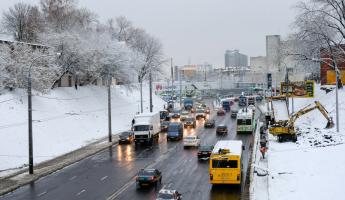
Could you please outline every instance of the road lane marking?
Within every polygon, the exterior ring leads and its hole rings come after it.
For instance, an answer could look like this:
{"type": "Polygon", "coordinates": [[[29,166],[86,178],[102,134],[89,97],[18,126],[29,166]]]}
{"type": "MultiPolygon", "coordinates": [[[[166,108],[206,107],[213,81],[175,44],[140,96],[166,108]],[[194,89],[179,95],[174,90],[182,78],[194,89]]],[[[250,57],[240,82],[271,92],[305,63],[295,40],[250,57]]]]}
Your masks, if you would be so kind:
{"type": "Polygon", "coordinates": [[[77,176],[74,176],[69,179],[70,181],[75,179],[77,176]]]}
{"type": "Polygon", "coordinates": [[[107,176],[105,176],[100,179],[102,181],[103,181],[109,177],[107,176]]]}
{"type": "Polygon", "coordinates": [[[113,200],[115,199],[120,195],[126,190],[133,184],[135,183],[134,177],[130,182],[127,183],[117,191],[107,198],[107,200],[113,200]]]}
{"type": "Polygon", "coordinates": [[[37,195],[38,197],[42,196],[48,192],[46,191],[43,192],[37,195]]]}
{"type": "Polygon", "coordinates": [[[85,192],[87,190],[84,189],[82,190],[78,193],[75,195],[78,196],[85,192]]]}

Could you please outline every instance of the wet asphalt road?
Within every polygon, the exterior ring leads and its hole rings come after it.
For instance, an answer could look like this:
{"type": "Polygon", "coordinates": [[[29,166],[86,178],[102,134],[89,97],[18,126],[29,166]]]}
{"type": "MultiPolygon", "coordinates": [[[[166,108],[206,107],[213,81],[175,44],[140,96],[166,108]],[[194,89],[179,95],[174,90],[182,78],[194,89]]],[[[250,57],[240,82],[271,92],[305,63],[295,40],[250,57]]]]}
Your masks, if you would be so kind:
{"type": "MultiPolygon", "coordinates": [[[[68,200],[81,199],[85,200],[112,199],[155,199],[156,195],[161,188],[172,189],[178,190],[182,195],[182,199],[195,199],[200,200],[204,199],[225,200],[240,199],[241,193],[241,188],[227,185],[221,186],[212,186],[209,182],[209,161],[203,161],[201,162],[197,160],[197,148],[184,149],[181,141],[167,142],[166,137],[166,133],[160,133],[159,139],[152,147],[138,146],[136,149],[134,144],[122,145],[116,145],[91,157],[85,159],[61,170],[23,187],[18,189],[11,193],[0,197],[0,200],[29,200],[33,199],[46,200],[68,200]],[[138,170],[145,167],[156,168],[162,171],[163,176],[162,183],[155,187],[137,190],[135,184],[134,178],[138,170]]],[[[243,134],[237,136],[235,120],[231,119],[229,113],[224,116],[214,116],[216,113],[211,113],[209,117],[215,117],[216,125],[220,124],[224,124],[228,125],[229,133],[225,136],[216,136],[215,129],[203,129],[203,120],[197,121],[197,128],[184,129],[184,135],[197,134],[201,139],[201,144],[210,144],[214,145],[219,139],[241,139],[245,147],[243,162],[245,176],[248,165],[249,153],[249,146],[252,139],[252,135],[243,134]]]]}

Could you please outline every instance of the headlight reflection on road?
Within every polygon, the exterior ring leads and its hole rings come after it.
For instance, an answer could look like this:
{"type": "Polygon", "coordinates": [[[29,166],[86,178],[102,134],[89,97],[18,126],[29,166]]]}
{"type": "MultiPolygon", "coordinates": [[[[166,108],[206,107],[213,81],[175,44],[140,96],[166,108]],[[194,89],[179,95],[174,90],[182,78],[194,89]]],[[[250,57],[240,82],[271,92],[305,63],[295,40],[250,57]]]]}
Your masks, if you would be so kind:
{"type": "Polygon", "coordinates": [[[122,161],[122,152],[123,148],[122,150],[122,145],[117,145],[117,159],[120,161],[122,161]]]}

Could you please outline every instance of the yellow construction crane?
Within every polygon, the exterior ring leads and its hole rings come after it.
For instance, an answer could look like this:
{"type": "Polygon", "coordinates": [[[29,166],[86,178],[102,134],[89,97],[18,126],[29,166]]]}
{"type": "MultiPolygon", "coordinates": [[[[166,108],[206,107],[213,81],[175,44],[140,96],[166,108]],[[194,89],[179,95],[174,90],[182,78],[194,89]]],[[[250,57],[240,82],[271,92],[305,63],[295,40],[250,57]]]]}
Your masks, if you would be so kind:
{"type": "Polygon", "coordinates": [[[291,140],[295,142],[296,140],[297,142],[297,138],[294,125],[296,120],[301,116],[314,110],[314,109],[318,109],[327,120],[328,121],[326,127],[327,128],[332,128],[334,125],[332,118],[328,115],[328,111],[317,101],[314,101],[315,105],[313,106],[310,104],[300,110],[292,115],[289,119],[290,120],[283,120],[277,121],[272,125],[269,128],[269,132],[273,135],[277,136],[279,142],[287,141],[291,140]]]}

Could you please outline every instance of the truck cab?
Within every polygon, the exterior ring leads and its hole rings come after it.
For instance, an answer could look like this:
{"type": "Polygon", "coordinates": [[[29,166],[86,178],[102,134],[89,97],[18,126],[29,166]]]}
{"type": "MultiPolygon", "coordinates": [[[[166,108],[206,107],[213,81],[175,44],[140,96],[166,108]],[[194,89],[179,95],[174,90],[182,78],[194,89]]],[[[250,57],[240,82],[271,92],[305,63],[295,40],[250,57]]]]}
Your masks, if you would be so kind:
{"type": "Polygon", "coordinates": [[[159,137],[160,127],[160,118],[159,113],[142,113],[134,116],[136,117],[134,117],[135,122],[133,126],[135,144],[144,143],[146,143],[152,146],[154,138],[158,138],[159,137]]]}
{"type": "Polygon", "coordinates": [[[176,139],[182,139],[183,135],[183,126],[181,122],[173,122],[169,124],[167,134],[167,140],[176,139]]]}

